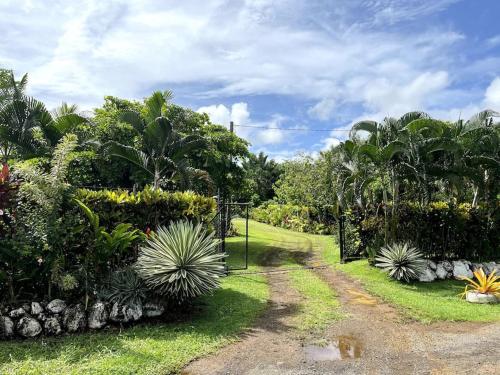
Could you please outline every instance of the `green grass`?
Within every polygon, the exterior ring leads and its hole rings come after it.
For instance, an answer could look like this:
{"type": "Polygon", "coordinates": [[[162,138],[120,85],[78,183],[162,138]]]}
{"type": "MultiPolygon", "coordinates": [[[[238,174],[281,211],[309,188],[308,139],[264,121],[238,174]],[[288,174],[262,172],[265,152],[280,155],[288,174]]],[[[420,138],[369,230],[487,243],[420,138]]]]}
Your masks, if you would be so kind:
{"type": "Polygon", "coordinates": [[[385,273],[378,269],[370,266],[366,260],[360,260],[341,265],[337,264],[336,267],[362,283],[369,292],[402,309],[408,316],[424,322],[441,321],[473,321],[484,322],[500,320],[500,304],[490,305],[471,304],[461,299],[458,295],[464,288],[464,282],[453,280],[438,281],[430,283],[416,283],[405,284],[389,279],[385,273]]]}
{"type": "MultiPolygon", "coordinates": [[[[295,232],[250,220],[249,241],[250,245],[249,253],[252,262],[262,266],[270,264],[278,267],[295,269],[287,273],[291,286],[302,296],[303,300],[298,306],[296,315],[292,317],[293,325],[303,331],[317,331],[325,327],[333,321],[341,319],[343,315],[340,312],[340,305],[333,290],[311,270],[300,269],[301,265],[313,251],[322,252],[323,249],[331,249],[333,256],[334,243],[332,237],[295,232]]],[[[235,244],[231,243],[232,238],[227,245],[230,256],[228,262],[236,266],[242,264],[244,247],[242,242],[235,244]]],[[[244,234],[244,222],[240,220],[234,220],[239,232],[244,234]]]]}
{"type": "Polygon", "coordinates": [[[221,289],[212,297],[205,298],[200,312],[187,322],[171,324],[142,325],[124,329],[121,333],[117,330],[90,333],[58,338],[32,340],[21,342],[0,342],[0,374],[50,374],[54,373],[73,374],[85,373],[96,374],[167,374],[177,371],[194,358],[213,352],[237,338],[236,334],[251,324],[267,305],[268,287],[263,277],[258,275],[251,275],[244,277],[234,276],[226,278],[221,289]]]}
{"type": "Polygon", "coordinates": [[[299,314],[296,318],[295,324],[300,330],[317,332],[329,325],[333,321],[343,319],[343,314],[339,311],[340,305],[333,290],[311,270],[292,271],[289,275],[292,283],[292,287],[296,289],[305,298],[304,302],[300,304],[299,310],[299,314]]]}

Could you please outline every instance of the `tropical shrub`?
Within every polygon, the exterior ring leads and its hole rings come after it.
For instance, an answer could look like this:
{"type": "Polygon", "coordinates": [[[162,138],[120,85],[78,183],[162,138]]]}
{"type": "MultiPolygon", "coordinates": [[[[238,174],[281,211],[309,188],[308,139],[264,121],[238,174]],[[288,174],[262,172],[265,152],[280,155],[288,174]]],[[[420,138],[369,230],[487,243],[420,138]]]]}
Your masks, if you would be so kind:
{"type": "MultiPolygon", "coordinates": [[[[496,260],[500,255],[500,233],[497,229],[500,225],[500,206],[493,210],[483,206],[473,207],[469,204],[452,205],[446,202],[432,202],[428,205],[423,207],[412,202],[400,202],[399,207],[398,221],[390,224],[389,233],[390,240],[394,241],[414,243],[427,258],[436,259],[447,259],[496,260]]],[[[371,248],[379,249],[384,242],[384,208],[378,208],[368,207],[364,210],[354,209],[346,211],[346,228],[353,225],[358,233],[346,232],[346,240],[359,245],[355,253],[361,254],[371,248]]],[[[388,210],[393,209],[389,205],[388,210]]]]}
{"type": "Polygon", "coordinates": [[[423,271],[425,267],[425,261],[421,252],[407,243],[395,243],[383,247],[380,251],[380,255],[376,257],[376,266],[379,267],[388,272],[389,276],[399,281],[404,281],[408,282],[413,279],[418,279],[419,276],[423,271]]]}
{"type": "Polygon", "coordinates": [[[182,301],[209,293],[220,286],[220,278],[226,274],[224,258],[227,254],[218,252],[219,241],[214,238],[214,234],[209,234],[203,229],[201,224],[196,225],[188,221],[178,221],[167,227],[160,227],[147,241],[146,245],[142,246],[135,267],[136,271],[149,287],[162,295],[182,301]]]}
{"type": "Polygon", "coordinates": [[[42,276],[39,280],[48,280],[48,294],[50,298],[53,285],[57,285],[61,276],[61,266],[65,261],[65,254],[67,242],[70,237],[67,232],[67,223],[63,219],[63,214],[72,191],[71,187],[66,181],[69,164],[68,156],[77,146],[77,137],[70,134],[63,137],[54,150],[50,165],[50,170],[47,172],[29,163],[22,163],[17,166],[17,173],[24,182],[20,185],[16,207],[16,240],[25,244],[14,248],[21,249],[25,247],[31,249],[31,265],[38,261],[38,270],[42,276]]]}
{"type": "MultiPolygon", "coordinates": [[[[120,223],[110,232],[100,225],[100,216],[96,214],[81,201],[74,199],[86,216],[90,224],[90,229],[91,235],[83,254],[81,272],[84,279],[85,303],[87,305],[89,298],[89,292],[97,288],[96,284],[103,278],[98,275],[107,275],[111,271],[123,263],[123,258],[132,258],[127,252],[133,249],[133,245],[144,238],[144,234],[127,223],[120,223]]],[[[123,277],[123,274],[116,277],[123,277]]]]}
{"type": "Polygon", "coordinates": [[[115,271],[111,274],[103,292],[101,294],[104,299],[112,303],[142,305],[147,296],[148,290],[144,283],[133,269],[128,267],[120,270],[115,271]]]}
{"type": "Polygon", "coordinates": [[[495,275],[496,269],[487,276],[486,275],[482,268],[479,269],[473,272],[476,280],[471,279],[467,277],[461,277],[461,279],[468,282],[463,293],[461,294],[464,298],[469,290],[484,294],[492,294],[496,296],[500,296],[500,276],[495,275]]]}
{"type": "Polygon", "coordinates": [[[170,222],[184,219],[199,222],[209,222],[215,214],[216,203],[214,199],[191,192],[168,192],[147,187],[143,191],[131,192],[124,190],[104,190],[96,191],[81,189],[76,192],[76,198],[100,216],[101,224],[106,228],[112,228],[121,223],[131,223],[134,227],[144,231],[148,228],[154,228],[159,225],[166,225],[170,222]]]}
{"type": "Polygon", "coordinates": [[[328,234],[333,232],[333,211],[331,207],[325,207],[321,210],[304,206],[300,206],[289,204],[279,204],[271,201],[265,203],[259,207],[252,209],[251,216],[254,220],[276,226],[301,232],[306,232],[320,234],[328,234]]]}

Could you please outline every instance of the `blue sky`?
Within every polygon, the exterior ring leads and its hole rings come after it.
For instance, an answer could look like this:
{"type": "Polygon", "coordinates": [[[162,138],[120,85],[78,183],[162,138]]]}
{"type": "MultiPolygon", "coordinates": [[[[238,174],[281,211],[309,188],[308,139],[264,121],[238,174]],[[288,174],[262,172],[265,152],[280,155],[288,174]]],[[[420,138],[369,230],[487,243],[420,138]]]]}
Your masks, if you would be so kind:
{"type": "MultiPolygon", "coordinates": [[[[348,129],[353,122],[362,119],[380,120],[387,115],[397,116],[411,110],[424,110],[439,118],[454,120],[467,117],[484,108],[500,109],[500,1],[496,0],[344,0],[332,1],[292,0],[140,1],[131,0],[103,1],[99,0],[71,1],[1,0],[0,5],[0,66],[13,69],[19,75],[29,71],[30,80],[29,92],[46,103],[50,109],[64,101],[78,104],[83,109],[91,109],[102,104],[104,94],[139,99],[158,89],[173,89],[176,103],[209,113],[213,121],[225,124],[232,120],[239,124],[277,128],[316,129],[348,129]]],[[[327,132],[295,131],[236,128],[237,133],[249,140],[254,151],[264,151],[279,159],[291,158],[298,152],[316,153],[343,138],[346,133],[341,131],[327,132]]]]}

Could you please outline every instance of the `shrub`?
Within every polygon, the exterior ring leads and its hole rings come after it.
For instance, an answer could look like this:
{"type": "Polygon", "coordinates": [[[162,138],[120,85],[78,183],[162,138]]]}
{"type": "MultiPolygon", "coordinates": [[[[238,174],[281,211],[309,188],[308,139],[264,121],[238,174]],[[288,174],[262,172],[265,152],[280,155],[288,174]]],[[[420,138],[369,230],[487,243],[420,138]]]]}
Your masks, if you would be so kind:
{"type": "Polygon", "coordinates": [[[135,268],[139,275],[150,288],[165,296],[174,298],[181,301],[209,293],[214,289],[219,287],[219,278],[225,275],[225,264],[223,260],[226,254],[217,252],[219,241],[214,239],[214,234],[207,234],[200,224],[195,225],[187,221],[179,221],[171,224],[168,228],[162,227],[147,240],[147,244],[141,247],[138,259],[135,268]]]}
{"type": "Polygon", "coordinates": [[[198,222],[209,222],[215,214],[216,203],[214,199],[191,192],[168,192],[160,190],[154,190],[147,187],[143,191],[131,192],[124,190],[103,190],[97,191],[82,189],[77,191],[76,198],[81,201],[100,216],[102,225],[107,228],[112,228],[121,223],[129,223],[141,230],[167,224],[172,221],[187,220],[198,222]]]}
{"type": "Polygon", "coordinates": [[[388,272],[390,277],[394,278],[399,281],[403,280],[408,282],[412,279],[417,279],[423,271],[425,267],[425,261],[423,258],[422,253],[415,248],[408,245],[408,243],[396,243],[382,248],[378,257],[376,257],[377,264],[375,265],[388,272]]]}
{"type": "Polygon", "coordinates": [[[474,271],[475,280],[465,277],[460,278],[468,282],[462,295],[464,298],[469,290],[469,288],[478,293],[487,294],[492,294],[496,296],[500,297],[500,276],[495,275],[496,270],[492,271],[488,277],[486,275],[482,268],[478,270],[474,271]]]}
{"type": "MultiPolygon", "coordinates": [[[[500,231],[496,228],[500,227],[500,206],[493,210],[481,206],[474,208],[469,204],[454,205],[444,202],[434,202],[424,207],[410,202],[403,202],[399,205],[397,218],[390,223],[390,233],[389,238],[393,241],[414,243],[426,258],[443,259],[494,260],[498,259],[500,246],[500,231]]],[[[346,220],[356,227],[359,233],[359,245],[358,252],[363,252],[369,247],[379,248],[381,236],[384,232],[384,214],[383,209],[368,208],[365,212],[355,208],[348,214],[346,220]]]]}
{"type": "Polygon", "coordinates": [[[279,204],[271,201],[265,203],[259,207],[253,209],[251,213],[251,218],[257,221],[276,226],[301,232],[306,232],[320,234],[328,234],[333,232],[333,215],[331,207],[325,207],[320,210],[315,208],[311,208],[306,206],[300,206],[289,204],[279,204]]]}
{"type": "Polygon", "coordinates": [[[146,298],[148,290],[144,283],[133,269],[129,268],[118,270],[112,273],[106,286],[102,293],[102,297],[111,303],[126,304],[142,304],[146,298]]]}

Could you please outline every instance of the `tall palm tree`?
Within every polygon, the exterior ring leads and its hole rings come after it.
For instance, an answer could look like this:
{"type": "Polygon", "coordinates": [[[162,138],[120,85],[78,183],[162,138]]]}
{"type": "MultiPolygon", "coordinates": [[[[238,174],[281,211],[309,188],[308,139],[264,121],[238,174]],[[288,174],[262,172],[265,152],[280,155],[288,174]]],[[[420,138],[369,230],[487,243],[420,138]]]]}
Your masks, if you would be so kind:
{"type": "Polygon", "coordinates": [[[182,186],[188,186],[193,178],[202,178],[209,180],[208,174],[204,171],[191,167],[188,159],[190,155],[200,150],[205,144],[205,140],[197,135],[182,135],[176,131],[171,121],[166,116],[166,105],[172,94],[156,92],[145,101],[145,107],[142,113],[131,111],[124,112],[121,117],[122,121],[127,122],[135,128],[141,138],[141,145],[136,147],[126,145],[113,141],[108,142],[107,148],[112,156],[119,157],[128,161],[141,169],[151,177],[153,187],[157,189],[169,183],[174,182],[182,186]]]}

